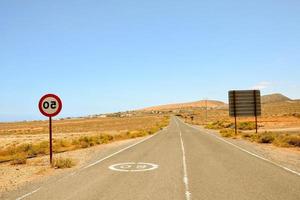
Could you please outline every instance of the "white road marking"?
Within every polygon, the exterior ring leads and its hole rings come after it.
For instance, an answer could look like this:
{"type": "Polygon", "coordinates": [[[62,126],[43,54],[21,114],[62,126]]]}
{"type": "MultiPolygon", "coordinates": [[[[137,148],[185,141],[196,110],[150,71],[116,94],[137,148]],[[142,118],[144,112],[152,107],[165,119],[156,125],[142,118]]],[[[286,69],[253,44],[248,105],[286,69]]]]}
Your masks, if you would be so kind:
{"type": "MultiPolygon", "coordinates": [[[[75,175],[78,171],[86,169],[98,164],[109,158],[110,158],[118,154],[135,146],[146,141],[159,134],[159,132],[146,138],[129,146],[126,147],[114,153],[91,164],[81,169],[80,169],[76,172],[74,172],[66,176],[67,177],[75,175]]],[[[41,189],[41,187],[37,189],[18,198],[15,200],[21,200],[35,193],[41,189]]],[[[59,181],[66,177],[64,177],[58,180],[59,181]]]]}
{"type": "Polygon", "coordinates": [[[21,200],[35,193],[41,189],[41,187],[35,190],[20,197],[15,200],[21,200]]]}
{"type": "MultiPolygon", "coordinates": [[[[251,152],[243,148],[228,141],[220,137],[208,132],[205,132],[216,138],[219,140],[220,140],[232,146],[233,146],[238,149],[255,157],[270,163],[278,167],[294,174],[300,176],[300,172],[295,171],[286,167],[276,163],[268,159],[251,152]]],[[[196,130],[200,131],[200,130],[182,121],[184,124],[196,130]]],[[[181,121],[180,118],[179,120],[181,121]]]]}
{"type": "Polygon", "coordinates": [[[157,164],[149,163],[139,162],[137,163],[131,162],[129,163],[120,163],[109,166],[109,170],[110,169],[114,171],[125,172],[141,172],[154,170],[158,168],[159,166],[157,164]]]}
{"type": "Polygon", "coordinates": [[[183,171],[184,173],[183,182],[185,186],[185,194],[186,200],[191,200],[191,193],[189,191],[189,182],[187,170],[186,158],[184,145],[182,137],[182,133],[177,121],[176,119],[175,121],[177,126],[179,130],[180,139],[181,143],[182,154],[183,158],[182,157],[183,163],[183,171]]]}
{"type": "Polygon", "coordinates": [[[95,162],[83,168],[84,169],[86,169],[98,164],[120,153],[133,147],[148,140],[153,137],[157,135],[159,133],[152,135],[138,142],[131,145],[116,152],[110,155],[95,162]]]}

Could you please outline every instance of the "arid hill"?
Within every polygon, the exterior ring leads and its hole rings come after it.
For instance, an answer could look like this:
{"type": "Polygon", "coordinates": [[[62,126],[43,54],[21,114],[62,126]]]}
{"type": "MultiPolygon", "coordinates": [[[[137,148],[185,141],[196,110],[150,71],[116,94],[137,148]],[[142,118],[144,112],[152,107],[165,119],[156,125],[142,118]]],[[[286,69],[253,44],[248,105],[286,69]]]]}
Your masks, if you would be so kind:
{"type": "MultiPolygon", "coordinates": [[[[207,106],[208,108],[227,109],[228,109],[228,104],[225,103],[220,101],[212,100],[203,100],[199,101],[191,102],[187,103],[183,103],[171,104],[157,106],[149,107],[142,110],[147,111],[165,111],[181,109],[202,108],[207,106]]],[[[286,104],[290,106],[289,104],[293,102],[295,103],[300,102],[299,100],[293,100],[281,94],[277,93],[274,94],[264,95],[261,98],[262,103],[266,105],[272,104],[273,107],[274,105],[275,104],[280,103],[285,105],[286,104]]]]}
{"type": "Polygon", "coordinates": [[[187,103],[183,103],[173,104],[163,105],[146,108],[143,110],[148,111],[155,111],[172,110],[188,108],[196,108],[203,107],[214,108],[221,107],[225,105],[226,104],[220,101],[210,100],[203,100],[201,101],[191,102],[187,103]]]}
{"type": "Polygon", "coordinates": [[[275,94],[266,95],[262,96],[261,101],[263,101],[261,102],[265,104],[268,103],[273,103],[282,102],[291,101],[291,99],[281,94],[277,93],[275,94]]]}

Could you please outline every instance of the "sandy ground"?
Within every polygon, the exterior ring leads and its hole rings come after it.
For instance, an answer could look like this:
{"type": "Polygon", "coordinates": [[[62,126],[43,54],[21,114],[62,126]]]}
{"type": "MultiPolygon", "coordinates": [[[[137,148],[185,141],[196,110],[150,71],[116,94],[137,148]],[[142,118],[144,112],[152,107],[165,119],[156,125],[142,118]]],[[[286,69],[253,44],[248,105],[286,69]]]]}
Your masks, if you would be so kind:
{"type": "MultiPolygon", "coordinates": [[[[11,145],[19,145],[25,143],[35,143],[49,140],[49,134],[47,133],[45,134],[29,134],[23,135],[17,134],[5,135],[1,135],[0,140],[0,148],[4,148],[11,145]]],[[[53,139],[72,139],[77,138],[81,136],[88,136],[100,134],[99,132],[81,132],[77,133],[54,133],[53,135],[53,139]]],[[[122,133],[119,131],[106,131],[102,133],[105,134],[114,135],[122,133]]]]}
{"type": "Polygon", "coordinates": [[[107,148],[111,148],[131,142],[139,139],[132,139],[128,140],[118,141],[108,144],[95,146],[90,148],[67,152],[54,155],[54,157],[71,158],[76,161],[76,166],[70,169],[54,169],[49,166],[49,156],[46,156],[29,159],[27,160],[27,164],[23,165],[18,165],[14,166],[9,163],[4,163],[0,164],[0,200],[1,198],[1,193],[18,189],[20,187],[28,183],[42,181],[52,176],[59,175],[63,173],[71,172],[82,167],[101,151],[107,148]]]}

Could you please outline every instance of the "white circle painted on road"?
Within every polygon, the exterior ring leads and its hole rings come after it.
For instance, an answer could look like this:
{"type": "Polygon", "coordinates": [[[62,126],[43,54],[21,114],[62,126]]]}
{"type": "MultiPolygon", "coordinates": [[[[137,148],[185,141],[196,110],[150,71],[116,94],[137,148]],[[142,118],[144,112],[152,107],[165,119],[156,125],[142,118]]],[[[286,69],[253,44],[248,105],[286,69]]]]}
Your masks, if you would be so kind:
{"type": "Polygon", "coordinates": [[[138,172],[149,171],[154,170],[158,168],[158,165],[151,163],[138,162],[138,163],[133,162],[130,162],[126,163],[120,163],[109,166],[109,170],[110,169],[114,171],[127,172],[138,172]]]}

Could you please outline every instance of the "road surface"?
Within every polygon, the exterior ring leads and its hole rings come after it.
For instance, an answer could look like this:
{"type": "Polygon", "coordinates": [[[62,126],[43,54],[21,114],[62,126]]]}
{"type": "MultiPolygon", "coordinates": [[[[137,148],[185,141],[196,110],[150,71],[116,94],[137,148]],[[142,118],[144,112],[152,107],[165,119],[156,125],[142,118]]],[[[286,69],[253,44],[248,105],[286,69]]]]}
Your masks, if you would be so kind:
{"type": "Polygon", "coordinates": [[[205,133],[204,130],[194,128],[173,117],[169,125],[166,129],[151,137],[116,152],[112,152],[96,162],[58,181],[43,184],[34,190],[13,192],[8,199],[61,200],[146,200],[243,200],[300,200],[300,176],[252,155],[227,143],[215,136],[205,133]]]}

